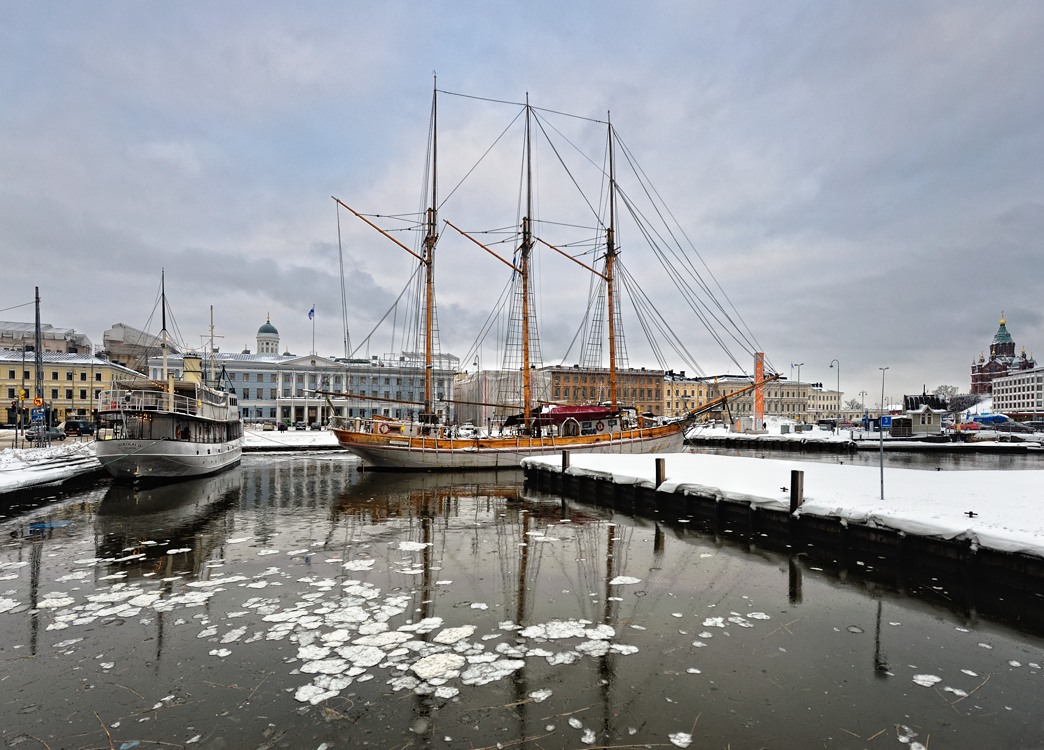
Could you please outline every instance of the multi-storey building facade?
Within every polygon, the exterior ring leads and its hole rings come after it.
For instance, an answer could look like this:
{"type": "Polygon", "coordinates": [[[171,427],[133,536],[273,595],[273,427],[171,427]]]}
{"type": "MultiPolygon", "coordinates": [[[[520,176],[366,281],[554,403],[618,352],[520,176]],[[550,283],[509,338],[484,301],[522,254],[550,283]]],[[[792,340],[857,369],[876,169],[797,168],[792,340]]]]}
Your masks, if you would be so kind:
{"type": "Polygon", "coordinates": [[[42,351],[41,386],[38,392],[36,385],[35,353],[31,351],[0,350],[0,391],[5,397],[5,424],[17,424],[20,410],[22,415],[21,424],[27,424],[35,398],[41,398],[46,417],[51,424],[57,424],[67,419],[76,418],[92,419],[100,397],[114,379],[133,379],[144,378],[140,373],[108,360],[88,354],[42,351]]]}
{"type": "MultiPolygon", "coordinates": [[[[556,366],[542,368],[549,391],[548,399],[553,403],[567,405],[599,404],[609,402],[611,398],[610,391],[609,372],[608,368],[583,368],[576,365],[570,367],[556,366]]],[[[663,415],[663,398],[664,374],[662,370],[639,368],[618,369],[616,373],[617,393],[617,403],[624,407],[632,407],[640,414],[663,415]]]]}
{"type": "Polygon", "coordinates": [[[1044,367],[1037,367],[997,378],[992,381],[992,408],[994,412],[1005,414],[1015,419],[1030,420],[1040,419],[1044,414],[1044,367]]]}

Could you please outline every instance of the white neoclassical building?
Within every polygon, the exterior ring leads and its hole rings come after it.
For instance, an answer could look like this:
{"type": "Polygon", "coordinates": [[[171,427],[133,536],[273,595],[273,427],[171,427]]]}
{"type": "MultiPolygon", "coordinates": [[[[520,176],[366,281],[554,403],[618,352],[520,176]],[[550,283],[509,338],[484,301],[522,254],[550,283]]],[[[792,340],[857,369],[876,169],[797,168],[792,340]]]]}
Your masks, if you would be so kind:
{"type": "MultiPolygon", "coordinates": [[[[215,377],[235,389],[245,422],[326,424],[332,416],[368,418],[377,415],[399,418],[415,417],[422,409],[424,386],[424,363],[422,355],[407,352],[368,359],[348,359],[309,355],[279,354],[280,342],[278,331],[268,318],[257,332],[257,352],[206,354],[205,370],[209,373],[212,358],[215,377]]],[[[435,410],[449,420],[455,418],[451,406],[454,377],[460,361],[451,355],[442,355],[433,367],[435,410]]],[[[183,366],[182,355],[168,355],[167,368],[178,377],[183,366]]],[[[149,377],[161,379],[163,362],[160,357],[149,359],[149,377]]]]}

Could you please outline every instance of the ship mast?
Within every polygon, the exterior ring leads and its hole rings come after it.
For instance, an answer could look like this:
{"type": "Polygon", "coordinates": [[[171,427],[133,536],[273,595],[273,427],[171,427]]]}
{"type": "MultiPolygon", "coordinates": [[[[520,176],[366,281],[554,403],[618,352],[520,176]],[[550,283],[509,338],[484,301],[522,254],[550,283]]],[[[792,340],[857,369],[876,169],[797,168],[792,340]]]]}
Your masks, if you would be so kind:
{"type": "Polygon", "coordinates": [[[529,260],[532,248],[532,239],[530,221],[532,214],[532,191],[530,109],[527,96],[525,129],[526,167],[526,213],[522,223],[522,233],[520,253],[521,286],[522,298],[521,302],[522,326],[522,400],[524,424],[529,432],[532,410],[532,389],[530,365],[529,298],[529,260]]]}
{"type": "Polygon", "coordinates": [[[437,237],[437,89],[433,94],[431,124],[431,202],[426,214],[426,231],[424,241],[424,256],[422,262],[425,268],[424,328],[425,334],[425,363],[424,400],[423,413],[419,416],[422,423],[433,423],[438,419],[433,410],[433,370],[434,294],[434,254],[437,237]]]}
{"type": "Polygon", "coordinates": [[[608,126],[609,172],[609,221],[606,231],[606,269],[605,278],[607,286],[607,304],[609,347],[609,377],[611,408],[614,413],[618,409],[616,360],[615,299],[614,266],[617,253],[614,236],[616,191],[614,165],[613,130],[610,122],[608,126]]]}

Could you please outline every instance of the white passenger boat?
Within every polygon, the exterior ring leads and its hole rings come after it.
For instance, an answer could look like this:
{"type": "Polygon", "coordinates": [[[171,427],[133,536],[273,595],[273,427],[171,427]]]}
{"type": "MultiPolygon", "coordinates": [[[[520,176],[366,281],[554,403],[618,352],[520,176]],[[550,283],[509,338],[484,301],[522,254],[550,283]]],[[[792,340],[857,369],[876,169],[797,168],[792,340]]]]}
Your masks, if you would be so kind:
{"type": "Polygon", "coordinates": [[[195,477],[213,474],[237,465],[242,457],[243,430],[237,396],[233,390],[219,387],[212,365],[209,382],[205,381],[201,356],[193,354],[185,354],[180,379],[167,371],[166,303],[163,299],[163,378],[156,380],[131,380],[115,381],[99,405],[99,417],[104,431],[96,442],[96,455],[103,468],[118,479],[143,480],[195,477]]]}

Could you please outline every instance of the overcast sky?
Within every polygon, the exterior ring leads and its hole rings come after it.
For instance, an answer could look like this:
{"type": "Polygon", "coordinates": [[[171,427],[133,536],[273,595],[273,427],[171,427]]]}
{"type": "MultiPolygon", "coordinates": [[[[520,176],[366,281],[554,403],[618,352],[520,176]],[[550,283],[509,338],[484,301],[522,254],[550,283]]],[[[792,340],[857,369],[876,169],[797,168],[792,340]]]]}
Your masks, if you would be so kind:
{"type": "MultiPolygon", "coordinates": [[[[255,349],[256,331],[270,313],[284,349],[306,355],[314,338],[318,354],[344,354],[335,196],[367,214],[415,212],[420,203],[434,72],[441,90],[517,102],[612,121],[776,370],[835,388],[838,370],[845,397],[880,401],[882,366],[889,400],[947,383],[968,392],[972,359],[988,348],[1003,310],[1016,344],[1044,360],[1044,85],[1044,4],[1037,2],[628,2],[136,3],[93,0],[60,4],[0,1],[0,320],[32,321],[33,287],[40,287],[43,322],[84,331],[100,348],[103,332],[117,322],[148,329],[163,267],[177,327],[186,343],[198,346],[208,329],[211,304],[222,350],[255,349]]],[[[404,287],[409,256],[345,213],[340,220],[351,341],[361,341],[404,287]]],[[[441,250],[438,277],[442,350],[465,357],[504,283],[503,266],[482,253],[466,255],[458,239],[455,250],[441,250]]],[[[454,157],[483,148],[514,115],[458,97],[440,97],[440,169],[452,176],[454,157]]],[[[562,362],[582,315],[552,290],[541,296],[543,361],[562,362]]],[[[679,324],[705,374],[738,369],[688,321],[679,324]]],[[[540,277],[552,288],[569,277],[574,302],[586,297],[587,283],[545,260],[540,277]]],[[[622,228],[624,260],[636,278],[644,267],[640,235],[622,228]]],[[[629,344],[630,365],[657,365],[640,346],[629,344]]],[[[517,198],[517,166],[503,169],[505,192],[517,198]]],[[[390,351],[390,334],[376,337],[365,355],[390,351]]],[[[482,345],[483,366],[495,366],[492,343],[482,345]]],[[[630,335],[640,326],[624,317],[630,335]]]]}

